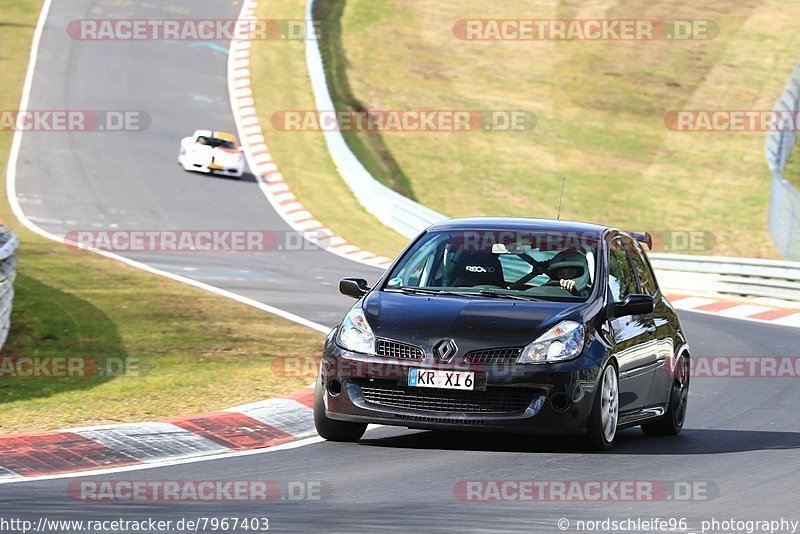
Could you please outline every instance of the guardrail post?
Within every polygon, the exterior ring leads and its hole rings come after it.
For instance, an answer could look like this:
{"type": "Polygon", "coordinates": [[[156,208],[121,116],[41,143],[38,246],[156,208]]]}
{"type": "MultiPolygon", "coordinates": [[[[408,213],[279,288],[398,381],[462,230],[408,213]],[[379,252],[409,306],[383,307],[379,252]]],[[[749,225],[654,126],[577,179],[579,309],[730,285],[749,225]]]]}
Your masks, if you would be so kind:
{"type": "MultiPolygon", "coordinates": [[[[792,259],[800,259],[800,193],[782,175],[797,139],[796,125],[789,131],[776,130],[768,132],[765,147],[767,163],[772,175],[768,220],[771,237],[776,248],[782,256],[792,259]]],[[[798,63],[775,107],[777,111],[787,111],[797,116],[800,105],[800,63],[798,63]]]]}
{"type": "Polygon", "coordinates": [[[15,254],[17,248],[19,244],[19,240],[10,228],[4,226],[0,226],[0,349],[5,344],[10,328],[10,319],[12,308],[14,292],[13,283],[16,277],[16,269],[17,258],[15,254]]]}

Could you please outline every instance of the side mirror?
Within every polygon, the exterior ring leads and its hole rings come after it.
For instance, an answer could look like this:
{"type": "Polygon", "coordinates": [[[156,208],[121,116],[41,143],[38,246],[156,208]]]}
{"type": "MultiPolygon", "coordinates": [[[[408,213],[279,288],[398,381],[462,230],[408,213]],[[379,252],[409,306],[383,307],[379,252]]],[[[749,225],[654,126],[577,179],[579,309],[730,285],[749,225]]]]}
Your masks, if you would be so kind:
{"type": "Polygon", "coordinates": [[[615,318],[629,316],[648,314],[653,312],[654,308],[654,301],[653,296],[641,294],[630,294],[623,302],[613,304],[613,315],[615,318]]]}
{"type": "Polygon", "coordinates": [[[357,299],[363,297],[370,289],[366,280],[358,278],[345,278],[339,281],[339,290],[341,294],[357,299]]]}

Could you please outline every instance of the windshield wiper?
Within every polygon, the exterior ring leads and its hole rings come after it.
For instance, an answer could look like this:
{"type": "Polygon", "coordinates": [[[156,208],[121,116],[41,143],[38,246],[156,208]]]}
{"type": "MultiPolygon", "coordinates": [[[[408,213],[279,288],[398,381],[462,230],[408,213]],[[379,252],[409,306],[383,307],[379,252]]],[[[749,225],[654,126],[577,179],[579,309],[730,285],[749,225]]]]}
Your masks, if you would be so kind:
{"type": "Polygon", "coordinates": [[[452,296],[476,296],[478,293],[470,292],[451,291],[445,290],[411,287],[400,287],[398,288],[387,288],[386,291],[395,292],[401,292],[407,294],[443,295],[452,296]]]}
{"type": "Polygon", "coordinates": [[[495,291],[487,289],[481,289],[477,295],[485,296],[495,298],[501,298],[517,300],[535,301],[542,300],[532,296],[524,295],[520,295],[505,293],[499,293],[495,291]]]}
{"type": "Polygon", "coordinates": [[[401,292],[407,294],[447,295],[450,296],[460,296],[473,297],[478,296],[483,297],[502,298],[515,300],[536,301],[543,300],[538,298],[526,295],[518,295],[503,293],[499,293],[495,291],[487,289],[483,289],[478,292],[462,291],[451,291],[409,287],[402,287],[398,288],[387,288],[386,291],[393,292],[401,292]]]}
{"type": "Polygon", "coordinates": [[[407,287],[401,287],[397,289],[403,293],[410,294],[432,294],[436,295],[445,294],[446,292],[439,290],[419,288],[407,287]]]}
{"type": "Polygon", "coordinates": [[[459,295],[462,293],[450,292],[441,290],[411,287],[397,287],[395,288],[387,288],[383,290],[390,292],[401,292],[405,294],[416,294],[439,295],[449,295],[454,294],[459,295]]]}

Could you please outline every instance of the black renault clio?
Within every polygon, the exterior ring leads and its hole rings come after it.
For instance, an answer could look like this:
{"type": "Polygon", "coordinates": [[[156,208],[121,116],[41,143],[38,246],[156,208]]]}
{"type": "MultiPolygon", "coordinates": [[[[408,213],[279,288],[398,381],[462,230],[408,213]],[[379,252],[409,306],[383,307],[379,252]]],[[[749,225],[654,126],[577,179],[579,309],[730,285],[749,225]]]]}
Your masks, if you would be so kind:
{"type": "Polygon", "coordinates": [[[689,382],[689,347],[676,312],[660,290],[642,245],[651,237],[591,224],[537,219],[475,218],[450,220],[432,226],[412,241],[372,289],[362,279],[345,279],[340,282],[341,293],[360,299],[327,338],[316,384],[314,410],[317,431],[326,440],[357,441],[370,423],[425,429],[482,430],[558,434],[585,434],[597,449],[611,448],[619,428],[641,425],[646,434],[679,434],[686,416],[689,382]]]}

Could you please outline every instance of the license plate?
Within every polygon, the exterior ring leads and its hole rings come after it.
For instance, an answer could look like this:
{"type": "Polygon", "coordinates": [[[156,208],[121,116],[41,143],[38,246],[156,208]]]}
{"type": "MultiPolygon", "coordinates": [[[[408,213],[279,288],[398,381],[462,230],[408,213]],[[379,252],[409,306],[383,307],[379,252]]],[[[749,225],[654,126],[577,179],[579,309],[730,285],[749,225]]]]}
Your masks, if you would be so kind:
{"type": "Polygon", "coordinates": [[[475,385],[475,379],[474,372],[434,370],[410,368],[408,378],[408,386],[413,387],[439,388],[444,389],[473,390],[475,385]]]}

